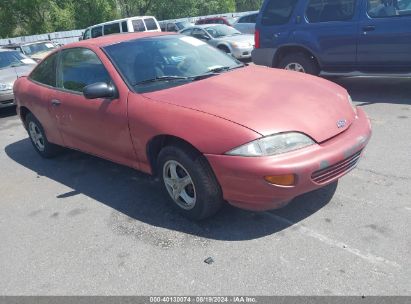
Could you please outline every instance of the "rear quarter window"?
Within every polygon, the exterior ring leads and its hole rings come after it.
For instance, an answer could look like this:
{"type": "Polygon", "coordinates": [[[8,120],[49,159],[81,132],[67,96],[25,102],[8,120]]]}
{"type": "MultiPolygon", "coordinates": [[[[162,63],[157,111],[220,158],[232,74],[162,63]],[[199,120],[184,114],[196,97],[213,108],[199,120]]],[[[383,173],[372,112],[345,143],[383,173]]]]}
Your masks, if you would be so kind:
{"type": "Polygon", "coordinates": [[[28,78],[38,83],[54,87],[56,86],[56,71],[57,57],[57,53],[52,55],[39,64],[33,71],[28,78]]]}
{"type": "Polygon", "coordinates": [[[132,22],[133,28],[135,32],[144,32],[146,30],[143,22],[141,19],[135,19],[137,20],[132,20],[132,22]]]}
{"type": "Polygon", "coordinates": [[[144,20],[147,30],[158,30],[158,29],[157,25],[154,19],[152,18],[146,18],[148,19],[144,19],[144,20]]]}
{"type": "Polygon", "coordinates": [[[271,25],[280,25],[288,23],[296,5],[299,0],[291,0],[287,1],[283,0],[270,0],[266,5],[263,12],[262,17],[262,25],[270,26],[271,25]]]}

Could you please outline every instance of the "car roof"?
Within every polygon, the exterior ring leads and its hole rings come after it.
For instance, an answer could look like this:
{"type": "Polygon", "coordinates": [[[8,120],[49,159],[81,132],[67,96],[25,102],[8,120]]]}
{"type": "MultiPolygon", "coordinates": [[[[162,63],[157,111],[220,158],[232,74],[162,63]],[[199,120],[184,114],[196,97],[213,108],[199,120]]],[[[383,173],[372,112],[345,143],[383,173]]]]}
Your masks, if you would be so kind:
{"type": "Polygon", "coordinates": [[[153,16],[135,16],[131,17],[125,18],[113,20],[101,23],[89,26],[87,29],[99,26],[101,26],[113,23],[126,21],[128,20],[139,19],[143,19],[152,18],[157,19],[153,16]]]}
{"type": "Polygon", "coordinates": [[[195,25],[189,28],[202,28],[202,29],[215,26],[228,26],[224,24],[197,24],[199,25],[195,25]]]}
{"type": "Polygon", "coordinates": [[[91,46],[98,47],[103,47],[114,44],[136,39],[160,36],[173,35],[177,35],[176,33],[160,32],[141,32],[135,33],[125,33],[109,35],[91,39],[84,40],[77,42],[71,43],[64,46],[60,49],[64,49],[76,47],[87,47],[91,46]]]}
{"type": "Polygon", "coordinates": [[[53,41],[43,40],[41,41],[30,42],[14,43],[3,46],[4,47],[9,48],[23,46],[36,44],[41,43],[54,43],[53,41]]]}

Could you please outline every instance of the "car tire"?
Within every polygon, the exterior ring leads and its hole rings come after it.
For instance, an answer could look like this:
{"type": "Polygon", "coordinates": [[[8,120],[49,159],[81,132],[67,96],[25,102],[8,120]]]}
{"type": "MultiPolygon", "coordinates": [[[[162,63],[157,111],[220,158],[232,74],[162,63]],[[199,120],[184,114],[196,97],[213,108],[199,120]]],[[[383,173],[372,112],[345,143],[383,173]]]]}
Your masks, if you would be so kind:
{"type": "Polygon", "coordinates": [[[221,188],[210,166],[204,156],[190,148],[184,145],[167,146],[161,150],[158,159],[158,171],[165,191],[172,201],[175,208],[186,217],[193,220],[202,220],[211,216],[218,212],[224,202],[221,188]]]}
{"type": "Polygon", "coordinates": [[[26,125],[29,136],[32,144],[37,152],[44,158],[51,158],[57,155],[61,151],[61,147],[51,143],[48,141],[44,130],[41,124],[38,120],[33,114],[29,113],[26,117],[26,125]]]}
{"type": "Polygon", "coordinates": [[[279,64],[279,68],[289,70],[306,73],[308,74],[315,75],[319,75],[320,70],[317,64],[313,59],[302,53],[294,53],[287,55],[281,60],[279,64]]]}

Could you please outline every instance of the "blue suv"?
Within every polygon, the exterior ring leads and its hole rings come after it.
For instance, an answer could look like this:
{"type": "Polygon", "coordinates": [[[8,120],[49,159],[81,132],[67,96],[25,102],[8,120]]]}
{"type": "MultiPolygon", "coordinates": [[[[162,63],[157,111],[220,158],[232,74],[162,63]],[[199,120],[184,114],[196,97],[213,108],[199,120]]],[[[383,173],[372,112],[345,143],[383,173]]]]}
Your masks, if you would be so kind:
{"type": "Polygon", "coordinates": [[[321,74],[326,75],[381,74],[411,75],[411,0],[265,0],[257,18],[255,38],[255,49],[252,55],[254,63],[271,67],[275,67],[298,71],[316,75],[321,74]]]}

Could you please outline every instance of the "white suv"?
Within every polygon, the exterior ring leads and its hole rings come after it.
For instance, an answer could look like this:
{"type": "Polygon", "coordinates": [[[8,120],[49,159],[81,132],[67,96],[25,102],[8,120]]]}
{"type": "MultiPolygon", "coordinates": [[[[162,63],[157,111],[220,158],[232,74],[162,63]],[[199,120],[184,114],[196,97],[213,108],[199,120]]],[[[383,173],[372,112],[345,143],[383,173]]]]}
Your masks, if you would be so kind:
{"type": "Polygon", "coordinates": [[[111,21],[95,25],[87,28],[84,33],[82,39],[84,40],[112,34],[122,33],[129,32],[161,32],[160,26],[158,22],[155,17],[151,16],[141,16],[137,17],[133,17],[111,21]]]}

